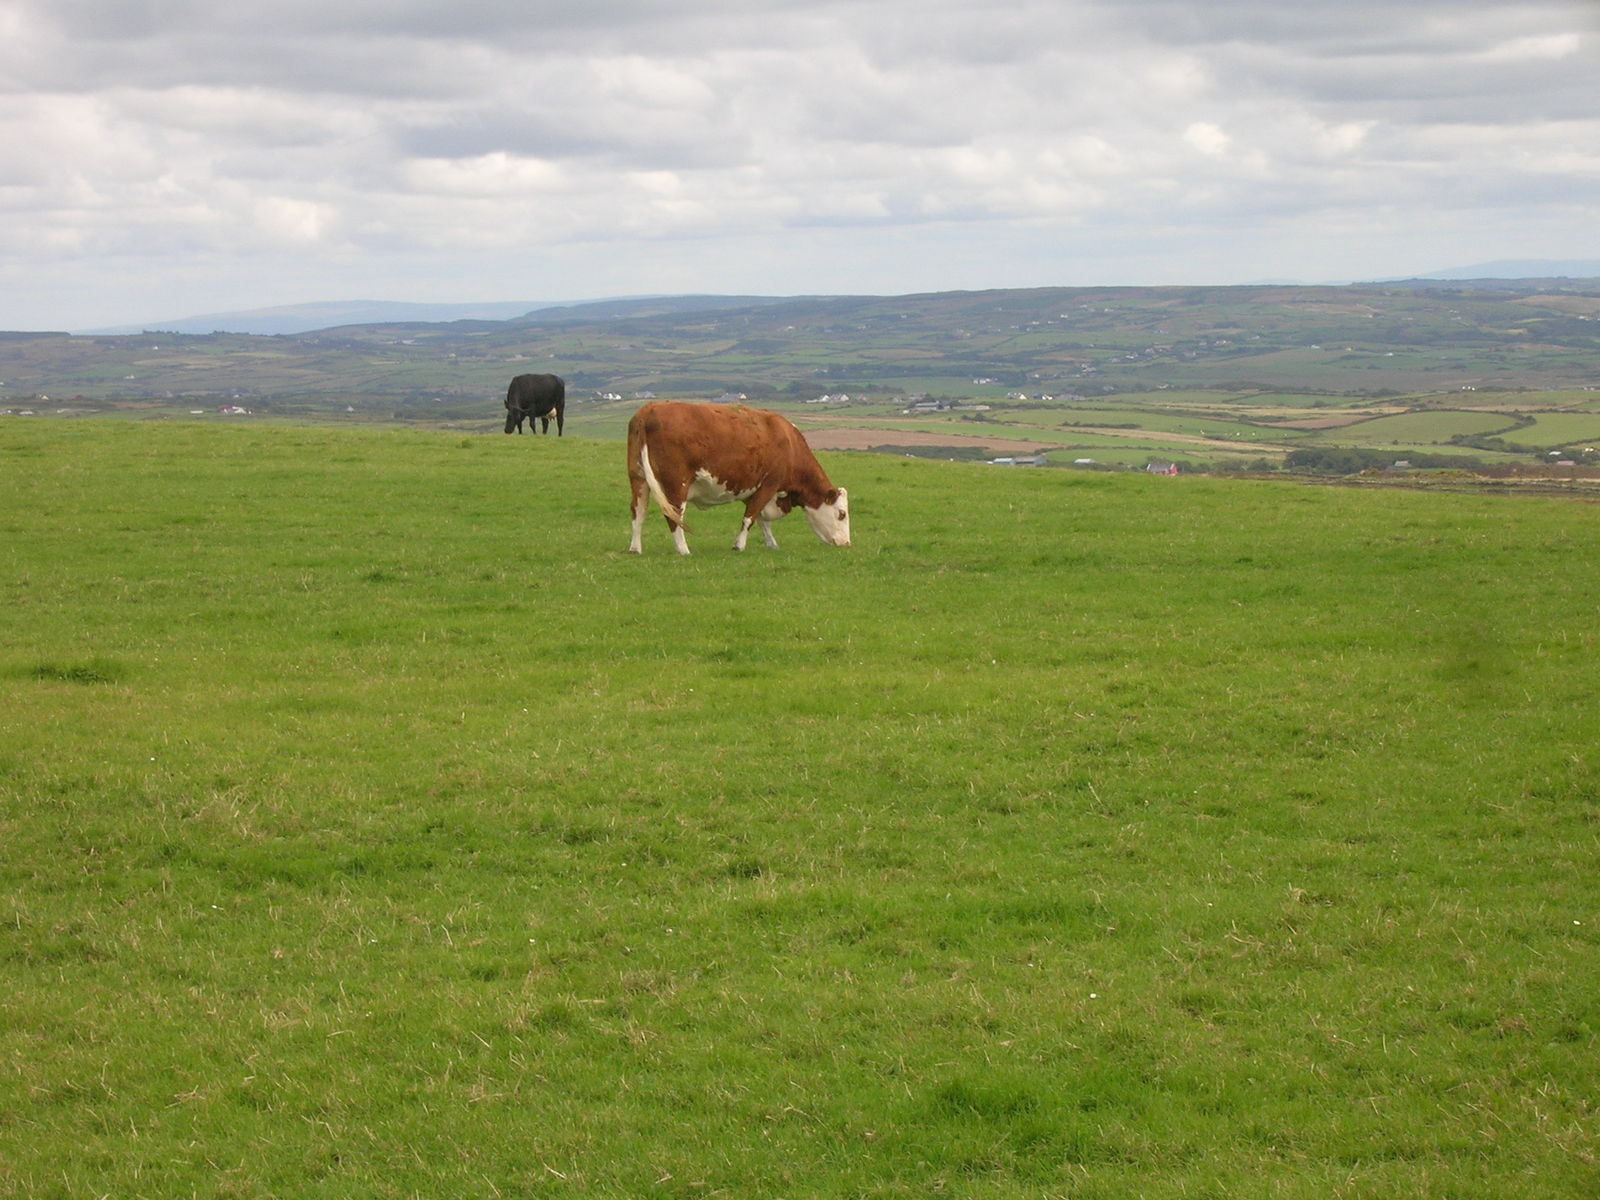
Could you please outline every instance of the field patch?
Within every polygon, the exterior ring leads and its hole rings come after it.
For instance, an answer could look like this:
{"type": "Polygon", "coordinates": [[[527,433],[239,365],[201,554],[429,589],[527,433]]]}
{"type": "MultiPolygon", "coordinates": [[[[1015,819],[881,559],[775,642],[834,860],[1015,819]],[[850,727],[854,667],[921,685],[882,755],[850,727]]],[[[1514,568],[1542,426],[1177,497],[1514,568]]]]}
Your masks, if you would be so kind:
{"type": "Polygon", "coordinates": [[[988,451],[998,455],[1042,453],[1060,446],[1062,442],[1029,439],[1003,435],[957,434],[916,428],[914,424],[908,423],[891,429],[839,427],[807,430],[805,435],[808,443],[816,450],[871,450],[884,445],[959,448],[988,451]]]}
{"type": "Polygon", "coordinates": [[[1534,415],[1532,424],[1507,435],[1506,441],[1536,446],[1565,444],[1583,442],[1592,445],[1600,440],[1600,413],[1544,413],[1534,415]]]}
{"type": "Polygon", "coordinates": [[[1425,411],[1382,417],[1340,429],[1336,440],[1341,444],[1372,446],[1388,444],[1405,445],[1430,445],[1448,442],[1452,437],[1501,434],[1517,426],[1517,420],[1504,414],[1470,411],[1425,411]]]}

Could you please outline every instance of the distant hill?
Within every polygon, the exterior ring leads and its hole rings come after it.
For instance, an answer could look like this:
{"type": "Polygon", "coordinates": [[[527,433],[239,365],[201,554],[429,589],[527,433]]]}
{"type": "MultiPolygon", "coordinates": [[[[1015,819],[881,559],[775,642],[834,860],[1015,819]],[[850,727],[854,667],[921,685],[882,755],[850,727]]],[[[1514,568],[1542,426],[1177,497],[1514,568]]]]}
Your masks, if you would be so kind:
{"type": "Polygon", "coordinates": [[[1515,279],[1600,278],[1600,259],[1579,259],[1575,260],[1502,260],[1429,272],[1420,277],[1424,279],[1445,280],[1515,279]]]}
{"type": "Polygon", "coordinates": [[[545,307],[508,322],[511,327],[681,316],[735,309],[757,309],[795,302],[807,298],[790,296],[708,295],[677,295],[614,299],[545,307]]]}
{"type": "Polygon", "coordinates": [[[440,304],[353,300],[349,301],[307,303],[250,310],[199,315],[134,325],[78,331],[98,335],[120,335],[159,332],[205,335],[218,332],[263,335],[291,335],[341,326],[395,323],[437,323],[465,320],[506,321],[549,306],[553,303],[531,301],[440,304]]]}
{"type": "MultiPolygon", "coordinates": [[[[81,335],[121,336],[152,332],[197,335],[220,333],[287,336],[360,326],[447,324],[462,321],[506,323],[513,327],[687,315],[736,308],[756,309],[784,304],[847,299],[835,296],[650,295],[581,301],[519,301],[463,303],[428,303],[360,300],[306,303],[199,315],[127,325],[72,331],[81,335]]],[[[1503,260],[1430,272],[1420,276],[1372,281],[1427,285],[1447,281],[1600,279],[1600,259],[1580,260],[1503,260]]]]}
{"type": "MultiPolygon", "coordinates": [[[[258,411],[428,414],[495,411],[511,375],[532,370],[556,370],[568,381],[570,397],[639,394],[812,400],[823,394],[925,395],[954,398],[1010,393],[1099,396],[1192,388],[1383,397],[1514,389],[1588,389],[1600,379],[1600,281],[1600,277],[1525,280],[1426,281],[1338,286],[1043,288],[880,296],[676,296],[532,307],[508,320],[466,319],[451,305],[451,321],[352,322],[348,306],[315,306],[319,329],[284,337],[221,332],[0,338],[0,404],[38,398],[245,405],[258,411]]],[[[384,316],[415,317],[418,306],[387,306],[384,316]]]]}
{"type": "Polygon", "coordinates": [[[198,335],[228,333],[267,336],[288,336],[343,328],[394,325],[419,326],[468,321],[534,325],[682,314],[738,307],[756,307],[778,301],[767,296],[628,296],[588,301],[526,301],[443,304],[357,300],[307,303],[241,311],[207,314],[140,324],[76,331],[85,335],[119,336],[153,332],[198,335]]]}

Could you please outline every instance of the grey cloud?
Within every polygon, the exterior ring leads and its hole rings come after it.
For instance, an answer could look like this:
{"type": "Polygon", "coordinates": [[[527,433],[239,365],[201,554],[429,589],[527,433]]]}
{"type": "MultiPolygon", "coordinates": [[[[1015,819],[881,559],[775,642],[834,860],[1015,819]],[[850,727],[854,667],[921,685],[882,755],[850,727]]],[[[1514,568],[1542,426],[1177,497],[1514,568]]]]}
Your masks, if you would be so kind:
{"type": "Polygon", "coordinates": [[[1350,0],[1335,4],[1299,5],[1270,0],[1228,0],[1224,3],[1203,3],[1187,0],[1108,0],[1144,35],[1155,41],[1191,46],[1252,43],[1323,52],[1334,56],[1457,52],[1480,44],[1486,30],[1498,30],[1505,38],[1538,27],[1595,25],[1584,14],[1585,0],[1562,3],[1526,3],[1519,0],[1491,5],[1452,0],[1350,0]]]}
{"type": "MultiPolygon", "coordinates": [[[[763,260],[749,248],[765,238],[818,247],[798,261],[817,271],[854,228],[928,247],[944,227],[960,227],[970,262],[992,261],[996,283],[1055,259],[1009,257],[1028,231],[1064,246],[1081,237],[1102,256],[1117,237],[1191,246],[1193,263],[1230,261],[1204,238],[1240,239],[1230,260],[1249,273],[1247,242],[1272,230],[1359,229],[1372,213],[1431,232],[1528,198],[1520,226],[1559,240],[1595,211],[1593,82],[1600,30],[1588,28],[1593,2],[1485,5],[1473,0],[1362,0],[1306,8],[1268,0],[781,0],[601,0],[583,5],[496,0],[292,0],[253,8],[183,0],[16,0],[0,65],[0,134],[7,142],[4,246],[18,263],[62,266],[76,255],[135,256],[156,245],[177,260],[197,245],[219,260],[280,246],[286,271],[298,254],[431,262],[575,261],[608,247],[681,273],[735,252],[740,267],[763,260]]],[[[904,270],[934,270],[934,258],[912,248],[904,270]]],[[[669,290],[671,280],[633,280],[629,290],[669,290]]],[[[863,269],[859,243],[835,272],[863,269]]]]}
{"type": "Polygon", "coordinates": [[[216,46],[232,42],[245,47],[283,43],[313,44],[316,40],[444,43],[484,41],[517,52],[588,50],[674,51],[738,39],[744,29],[759,42],[770,36],[773,21],[788,12],[805,12],[819,7],[805,0],[697,0],[690,6],[678,0],[560,0],[457,0],[447,5],[434,0],[279,0],[263,6],[215,4],[206,0],[17,0],[23,25],[86,47],[114,45],[122,52],[136,53],[142,44],[186,42],[216,46]]]}
{"type": "Polygon", "coordinates": [[[394,148],[408,157],[464,159],[499,153],[546,160],[570,161],[597,169],[607,166],[646,170],[669,169],[705,169],[731,166],[740,161],[742,145],[728,138],[706,139],[703,129],[676,128],[669,121],[644,119],[627,126],[595,121],[555,119],[541,114],[514,115],[495,111],[478,111],[451,117],[431,118],[396,127],[391,136],[394,148]]]}
{"type": "Polygon", "coordinates": [[[579,134],[567,124],[535,115],[519,115],[493,111],[476,111],[454,116],[443,116],[402,127],[395,132],[393,143],[396,149],[409,156],[439,158],[466,158],[501,152],[540,158],[582,158],[601,152],[602,146],[592,137],[579,134]]]}
{"type": "Polygon", "coordinates": [[[556,29],[602,25],[666,5],[589,0],[586,4],[523,2],[515,0],[458,0],[446,6],[431,0],[342,0],[337,4],[314,0],[277,0],[271,5],[221,5],[200,0],[33,0],[23,6],[80,41],[123,41],[167,35],[180,30],[231,36],[257,36],[293,29],[308,37],[337,33],[405,34],[428,37],[455,36],[466,30],[489,36],[532,28],[556,29]]]}

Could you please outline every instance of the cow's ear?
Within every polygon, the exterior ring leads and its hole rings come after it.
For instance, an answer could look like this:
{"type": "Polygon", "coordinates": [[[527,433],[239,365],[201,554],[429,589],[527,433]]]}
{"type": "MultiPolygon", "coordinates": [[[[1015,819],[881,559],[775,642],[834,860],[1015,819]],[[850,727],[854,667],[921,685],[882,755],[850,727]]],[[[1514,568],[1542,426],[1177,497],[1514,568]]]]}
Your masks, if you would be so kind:
{"type": "Polygon", "coordinates": [[[831,488],[826,494],[824,500],[825,504],[831,505],[837,503],[840,495],[840,489],[836,488],[831,488]]]}

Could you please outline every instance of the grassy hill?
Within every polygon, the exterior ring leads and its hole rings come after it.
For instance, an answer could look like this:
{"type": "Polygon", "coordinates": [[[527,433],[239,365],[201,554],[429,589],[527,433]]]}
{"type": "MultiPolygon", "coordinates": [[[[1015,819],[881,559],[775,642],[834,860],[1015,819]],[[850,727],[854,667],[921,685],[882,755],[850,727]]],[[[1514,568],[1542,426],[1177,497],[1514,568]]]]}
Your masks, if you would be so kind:
{"type": "Polygon", "coordinates": [[[624,474],[615,443],[363,427],[224,426],[177,420],[0,423],[0,1192],[10,1195],[400,1196],[425,1195],[1170,1197],[1212,1195],[1591,1197],[1600,1183],[1593,1082],[1600,1060],[1595,662],[1600,532],[1592,507],[1556,500],[983,467],[864,455],[824,456],[853,499],[855,547],[833,550],[783,521],[780,550],[730,554],[731,510],[693,517],[694,557],[678,559],[654,516],[642,557],[628,556],[624,474]]]}
{"type": "Polygon", "coordinates": [[[495,428],[507,379],[526,370],[555,370],[568,379],[577,428],[612,429],[619,421],[609,406],[634,406],[645,393],[707,399],[732,393],[803,416],[809,428],[895,429],[914,396],[941,400],[976,441],[954,445],[971,456],[1030,434],[1052,461],[1137,465],[1159,457],[1203,469],[1282,464],[1296,449],[1365,447],[1392,461],[1428,453],[1495,463],[1584,458],[1600,396],[1600,281],[1552,280],[1310,287],[1041,289],[890,297],[668,297],[545,310],[514,321],[349,326],[296,337],[146,335],[131,337],[8,336],[0,339],[0,411],[188,414],[234,404],[257,414],[495,428]],[[1423,436],[1384,437],[1385,426],[1354,430],[1365,421],[1426,413],[1423,436]],[[832,396],[820,413],[807,403],[832,396]]]}
{"type": "Polygon", "coordinates": [[[1497,385],[1536,388],[1592,385],[1600,358],[1600,282],[1512,285],[1039,289],[891,297],[755,298],[682,297],[547,309],[518,320],[350,326],[294,337],[159,334],[120,337],[8,335],[0,344],[7,393],[163,398],[167,392],[263,398],[385,396],[390,406],[422,396],[497,396],[510,374],[531,364],[553,365],[580,389],[678,392],[721,388],[805,395],[840,384],[970,394],[974,379],[988,377],[1005,388],[1110,391],[1237,384],[1348,394],[1497,385]]]}

